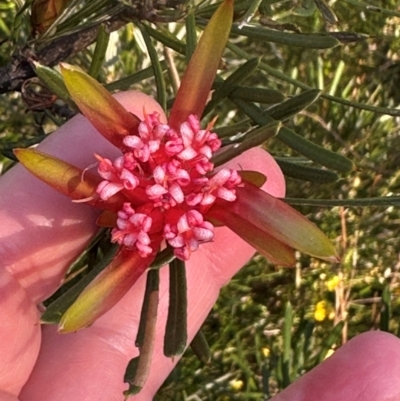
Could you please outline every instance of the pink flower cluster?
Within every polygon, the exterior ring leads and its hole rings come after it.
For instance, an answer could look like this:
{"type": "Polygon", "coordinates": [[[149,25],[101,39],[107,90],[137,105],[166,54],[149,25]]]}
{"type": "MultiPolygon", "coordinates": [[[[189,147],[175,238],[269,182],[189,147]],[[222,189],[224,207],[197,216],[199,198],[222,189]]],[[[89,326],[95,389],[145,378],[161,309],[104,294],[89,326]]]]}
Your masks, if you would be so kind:
{"type": "Polygon", "coordinates": [[[129,201],[124,204],[123,209],[118,212],[117,227],[112,230],[112,240],[132,249],[136,248],[142,257],[146,257],[156,250],[152,248],[152,235],[160,234],[174,249],[175,256],[186,261],[192,252],[197,249],[200,243],[212,241],[214,236],[214,226],[204,219],[204,213],[210,208],[217,198],[232,202],[236,199],[235,187],[241,183],[241,178],[236,170],[223,168],[217,172],[213,172],[212,154],[220,148],[221,142],[215,133],[210,132],[210,127],[202,130],[198,119],[195,115],[189,116],[188,121],[181,124],[179,132],[160,122],[159,113],[147,114],[139,126],[138,135],[127,135],[123,141],[123,154],[114,161],[97,156],[99,162],[98,171],[103,180],[98,186],[97,192],[101,199],[106,200],[121,191],[129,201]]]}

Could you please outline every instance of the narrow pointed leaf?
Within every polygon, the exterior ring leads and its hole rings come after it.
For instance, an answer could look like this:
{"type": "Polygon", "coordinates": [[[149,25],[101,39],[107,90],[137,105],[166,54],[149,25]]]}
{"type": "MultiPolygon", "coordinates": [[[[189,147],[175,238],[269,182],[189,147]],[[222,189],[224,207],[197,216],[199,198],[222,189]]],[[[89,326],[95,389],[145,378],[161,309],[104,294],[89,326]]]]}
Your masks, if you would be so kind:
{"type": "Polygon", "coordinates": [[[241,99],[241,100],[260,103],[271,104],[282,102],[285,98],[283,94],[277,90],[265,88],[258,87],[244,86],[238,86],[231,92],[230,97],[237,98],[241,99]]]}
{"type": "Polygon", "coordinates": [[[311,89],[303,92],[288,99],[283,102],[273,106],[266,110],[266,114],[270,117],[276,120],[286,120],[303,110],[309,106],[317,100],[320,96],[322,92],[317,89],[311,89]]]}
{"type": "Polygon", "coordinates": [[[109,266],[100,273],[85,289],[74,303],[61,318],[59,332],[66,333],[76,331],[90,325],[97,319],[113,307],[128,291],[149,266],[154,256],[143,258],[137,252],[121,249],[109,266]]]}
{"type": "Polygon", "coordinates": [[[261,126],[257,127],[246,133],[241,143],[235,144],[224,152],[220,152],[214,157],[212,159],[214,166],[219,166],[223,164],[240,155],[247,150],[261,145],[269,139],[275,136],[280,128],[281,124],[279,121],[271,120],[271,122],[261,126]]]}
{"type": "Polygon", "coordinates": [[[167,265],[175,259],[176,257],[174,254],[174,250],[175,249],[168,245],[163,250],[159,252],[149,268],[152,269],[159,269],[164,266],[167,265]]]}
{"type": "Polygon", "coordinates": [[[169,122],[172,127],[176,128],[192,114],[201,117],[203,111],[224,49],[229,36],[233,17],[233,0],[225,0],[217,10],[206,27],[187,68],[175,101],[171,111],[169,122]]]}
{"type": "Polygon", "coordinates": [[[195,18],[195,14],[193,8],[188,12],[188,14],[185,20],[186,32],[186,39],[185,54],[186,60],[189,64],[189,62],[195,50],[197,42],[197,36],[195,18]]]}
{"type": "Polygon", "coordinates": [[[331,242],[320,229],[297,211],[282,201],[261,190],[248,182],[242,187],[237,188],[237,199],[229,207],[230,211],[241,218],[250,222],[261,229],[268,232],[272,236],[291,247],[309,255],[333,262],[338,261],[338,257],[335,249],[331,242]]]}
{"type": "Polygon", "coordinates": [[[297,134],[289,128],[283,127],[279,131],[276,137],[283,143],[313,161],[319,163],[324,166],[340,172],[346,173],[352,170],[354,166],[351,160],[344,156],[316,144],[297,134]]]}
{"type": "Polygon", "coordinates": [[[136,133],[140,122],[139,118],[128,112],[101,84],[78,68],[66,64],[62,64],[61,69],[65,84],[70,94],[82,113],[84,114],[96,129],[107,139],[116,146],[121,147],[124,136],[136,133]]]}
{"type": "Polygon", "coordinates": [[[168,357],[174,357],[183,353],[187,342],[187,295],[186,272],[185,263],[179,259],[175,259],[170,263],[169,274],[170,272],[169,285],[169,304],[167,321],[164,340],[164,355],[168,357]]]}
{"type": "Polygon", "coordinates": [[[339,180],[339,176],[333,171],[319,168],[311,167],[297,163],[293,163],[289,161],[285,158],[275,158],[278,164],[285,176],[321,184],[325,184],[337,181],[339,180]]]}
{"type": "Polygon", "coordinates": [[[202,330],[200,329],[195,336],[190,344],[190,346],[193,352],[199,360],[203,363],[209,363],[211,359],[211,351],[208,344],[207,340],[202,330]]]}
{"type": "Polygon", "coordinates": [[[166,101],[167,95],[166,90],[166,86],[161,65],[158,54],[154,46],[151,38],[149,34],[142,24],[138,24],[138,28],[139,28],[145,43],[151,63],[153,69],[154,75],[157,91],[157,100],[160,105],[165,112],[166,109],[166,101]]]}
{"type": "Polygon", "coordinates": [[[38,178],[59,192],[77,201],[87,199],[87,204],[97,207],[100,207],[111,210],[119,210],[125,199],[122,194],[116,194],[105,202],[96,196],[95,197],[97,185],[103,179],[57,158],[34,149],[21,149],[14,149],[14,153],[23,166],[38,178]]]}
{"type": "Polygon", "coordinates": [[[150,319],[156,318],[158,309],[159,281],[159,269],[150,269],[147,274],[146,287],[145,293],[142,306],[140,320],[135,344],[140,350],[143,346],[144,342],[148,328],[147,329],[147,324],[150,319]]]}
{"type": "Polygon", "coordinates": [[[321,14],[326,21],[330,24],[335,25],[339,22],[335,14],[328,4],[323,0],[314,0],[315,3],[321,14]]]}
{"type": "Polygon", "coordinates": [[[99,75],[104,62],[106,57],[106,52],[109,44],[110,34],[103,25],[100,25],[96,42],[96,45],[89,70],[89,75],[96,79],[97,79],[99,75]]]}
{"type": "Polygon", "coordinates": [[[339,45],[341,43],[333,37],[326,34],[312,33],[308,34],[284,32],[257,26],[241,26],[236,25],[232,27],[232,32],[236,34],[246,36],[250,39],[265,42],[272,42],[292,46],[296,46],[308,49],[325,49],[332,48],[339,45]]]}
{"type": "Polygon", "coordinates": [[[124,392],[125,397],[138,393],[143,387],[149,375],[155,342],[157,314],[159,299],[159,270],[150,270],[147,276],[146,289],[141,314],[138,332],[136,340],[136,345],[140,350],[140,356],[129,362],[123,381],[129,384],[129,389],[124,392]]]}
{"type": "Polygon", "coordinates": [[[294,255],[294,251],[291,247],[271,236],[269,232],[261,229],[241,216],[229,210],[229,206],[225,205],[223,207],[216,205],[210,209],[207,215],[219,221],[236,233],[253,247],[268,260],[274,264],[282,266],[293,266],[296,261],[294,255]]]}
{"type": "Polygon", "coordinates": [[[49,67],[42,65],[37,62],[33,62],[35,67],[35,71],[37,75],[44,84],[59,98],[65,101],[72,110],[77,111],[79,110],[72,100],[70,95],[66,87],[61,74],[57,71],[49,67]]]}
{"type": "Polygon", "coordinates": [[[204,111],[204,115],[208,114],[212,110],[224,99],[232,93],[237,85],[241,84],[242,82],[256,70],[259,64],[260,60],[259,58],[253,58],[247,61],[233,72],[214,92],[210,101],[207,105],[204,111]]]}

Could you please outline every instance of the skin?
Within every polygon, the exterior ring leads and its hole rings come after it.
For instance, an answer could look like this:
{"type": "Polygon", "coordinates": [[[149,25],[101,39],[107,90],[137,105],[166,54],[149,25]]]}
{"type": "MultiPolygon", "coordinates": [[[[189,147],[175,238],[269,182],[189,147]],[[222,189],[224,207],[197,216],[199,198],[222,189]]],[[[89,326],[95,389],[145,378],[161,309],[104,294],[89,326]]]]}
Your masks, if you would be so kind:
{"type": "MultiPolygon", "coordinates": [[[[89,328],[72,334],[59,335],[56,328],[50,326],[40,327],[37,304],[49,296],[59,286],[68,264],[81,252],[96,229],[95,220],[98,212],[85,205],[73,203],[32,176],[20,166],[16,166],[0,179],[0,264],[0,314],[0,401],[71,401],[123,401],[122,391],[127,388],[121,380],[128,360],[137,354],[134,344],[145,282],[144,276],[116,306],[89,328]]],[[[388,401],[400,399],[400,341],[392,335],[380,332],[370,332],[358,336],[349,342],[316,368],[302,377],[276,397],[273,401],[338,400],[388,401]]],[[[192,257],[187,269],[188,281],[188,316],[189,338],[193,337],[207,316],[218,296],[219,291],[253,254],[254,250],[226,228],[217,228],[215,243],[204,244],[192,257]]],[[[117,155],[117,151],[100,136],[82,116],[77,116],[49,137],[39,148],[81,167],[86,167],[94,162],[93,152],[110,157],[117,155]]],[[[168,281],[167,269],[161,271],[160,307],[155,351],[150,376],[143,390],[134,400],[150,400],[176,363],[162,356],[163,331],[165,326],[168,281]]],[[[269,178],[263,189],[276,196],[284,196],[285,187],[282,175],[272,158],[264,151],[255,149],[230,164],[235,167],[263,171],[269,178]]],[[[135,92],[121,93],[117,98],[132,112],[141,116],[144,108],[148,111],[160,110],[158,105],[145,95],[135,92]]]]}

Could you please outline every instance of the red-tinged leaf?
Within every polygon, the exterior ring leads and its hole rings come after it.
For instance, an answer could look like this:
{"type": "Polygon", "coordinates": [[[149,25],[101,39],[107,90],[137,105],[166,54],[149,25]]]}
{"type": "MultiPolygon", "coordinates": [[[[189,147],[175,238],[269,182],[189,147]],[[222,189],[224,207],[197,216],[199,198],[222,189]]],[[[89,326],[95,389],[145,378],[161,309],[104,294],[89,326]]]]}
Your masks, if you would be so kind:
{"type": "Polygon", "coordinates": [[[140,123],[140,119],[127,111],[103,86],[94,79],[78,68],[65,64],[61,64],[61,71],[65,84],[71,96],[81,111],[97,130],[109,141],[119,148],[123,147],[122,141],[125,136],[129,134],[136,134],[140,123]]]}
{"type": "Polygon", "coordinates": [[[276,239],[266,232],[257,227],[237,214],[231,214],[228,207],[221,207],[216,205],[207,213],[207,217],[211,217],[219,221],[236,233],[242,238],[256,249],[261,255],[265,256],[268,260],[274,264],[282,266],[293,266],[296,261],[294,254],[294,249],[276,239]]]}
{"type": "Polygon", "coordinates": [[[259,188],[264,185],[264,184],[267,180],[267,177],[263,174],[257,171],[247,170],[239,170],[238,173],[244,181],[248,182],[254,185],[259,188]]]}
{"type": "Polygon", "coordinates": [[[88,172],[85,172],[81,169],[57,158],[34,149],[14,149],[14,153],[23,166],[35,176],[59,192],[67,196],[76,201],[85,200],[89,205],[115,211],[119,210],[126,199],[122,194],[116,194],[105,202],[95,195],[97,186],[102,179],[88,172]]]}
{"type": "Polygon", "coordinates": [[[188,65],[171,111],[169,122],[170,126],[176,129],[186,120],[190,114],[195,114],[200,118],[204,109],[209,93],[217,71],[222,54],[229,36],[233,17],[233,0],[225,0],[213,15],[203,33],[188,65]]]}
{"type": "Polygon", "coordinates": [[[272,196],[249,183],[245,183],[245,186],[236,188],[237,194],[237,200],[229,205],[224,202],[224,207],[229,208],[230,212],[250,222],[262,230],[267,232],[278,240],[297,250],[315,257],[333,262],[337,262],[338,258],[336,250],[331,242],[319,228],[296,210],[282,201],[272,196]]]}
{"type": "Polygon", "coordinates": [[[154,255],[144,258],[139,255],[137,251],[132,251],[122,248],[118,253],[110,264],[88,285],[62,317],[60,323],[59,332],[64,333],[73,332],[91,325],[96,320],[117,304],[145,271],[154,259],[154,255]]]}

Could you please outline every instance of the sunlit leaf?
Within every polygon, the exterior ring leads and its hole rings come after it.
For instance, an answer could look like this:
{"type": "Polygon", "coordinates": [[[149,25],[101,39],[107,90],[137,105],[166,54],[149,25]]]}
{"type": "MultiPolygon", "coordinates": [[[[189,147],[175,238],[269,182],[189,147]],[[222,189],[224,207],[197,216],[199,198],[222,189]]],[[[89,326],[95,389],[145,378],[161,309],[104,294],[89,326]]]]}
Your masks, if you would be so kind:
{"type": "Polygon", "coordinates": [[[127,135],[136,133],[140,122],[139,118],[128,112],[101,84],[78,68],[67,64],[61,64],[61,71],[65,84],[70,94],[82,113],[86,116],[95,128],[107,139],[116,146],[121,146],[123,138],[127,135]]]}

